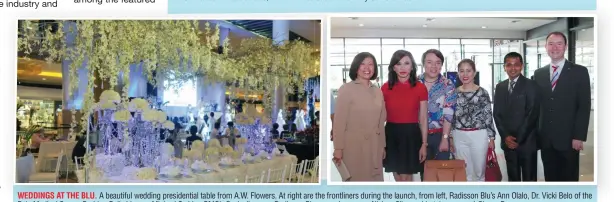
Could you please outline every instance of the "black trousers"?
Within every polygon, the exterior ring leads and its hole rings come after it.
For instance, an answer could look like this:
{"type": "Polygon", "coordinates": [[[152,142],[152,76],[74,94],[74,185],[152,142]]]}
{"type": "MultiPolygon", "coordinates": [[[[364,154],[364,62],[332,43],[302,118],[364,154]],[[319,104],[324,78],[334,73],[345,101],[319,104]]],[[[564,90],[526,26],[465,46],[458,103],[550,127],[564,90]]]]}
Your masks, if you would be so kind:
{"type": "Polygon", "coordinates": [[[508,150],[505,150],[504,153],[506,162],[508,181],[518,182],[519,181],[537,181],[537,151],[508,150]]]}
{"type": "Polygon", "coordinates": [[[563,151],[559,151],[552,148],[551,148],[541,150],[541,155],[544,167],[544,173],[546,181],[552,181],[575,182],[579,181],[579,151],[573,150],[563,151]]]}

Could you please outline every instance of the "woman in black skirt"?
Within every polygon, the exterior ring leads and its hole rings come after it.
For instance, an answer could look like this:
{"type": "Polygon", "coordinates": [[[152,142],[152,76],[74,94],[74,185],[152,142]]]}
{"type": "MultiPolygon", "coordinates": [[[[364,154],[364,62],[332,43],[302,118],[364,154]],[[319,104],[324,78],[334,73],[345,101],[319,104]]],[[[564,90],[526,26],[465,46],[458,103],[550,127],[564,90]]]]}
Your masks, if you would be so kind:
{"type": "Polygon", "coordinates": [[[398,50],[392,56],[389,67],[388,81],[381,87],[384,97],[387,114],[387,122],[385,127],[386,143],[386,157],[384,161],[385,172],[390,172],[394,173],[395,181],[412,181],[412,175],[423,171],[423,163],[426,158],[426,137],[427,133],[426,126],[428,93],[426,87],[418,81],[416,74],[416,65],[414,58],[410,52],[403,50],[398,50]]]}

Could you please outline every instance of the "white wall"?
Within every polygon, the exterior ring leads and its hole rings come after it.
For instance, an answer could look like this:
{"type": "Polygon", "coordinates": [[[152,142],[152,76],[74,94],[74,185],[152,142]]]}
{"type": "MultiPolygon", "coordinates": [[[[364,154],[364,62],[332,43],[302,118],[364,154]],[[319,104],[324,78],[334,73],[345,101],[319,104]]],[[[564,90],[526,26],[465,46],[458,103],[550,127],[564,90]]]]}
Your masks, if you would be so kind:
{"type": "Polygon", "coordinates": [[[507,30],[503,31],[495,30],[469,30],[447,29],[371,29],[349,28],[331,28],[331,38],[344,38],[342,37],[351,38],[487,38],[510,39],[524,39],[525,35],[525,31],[511,31],[507,30]]]}
{"type": "Polygon", "coordinates": [[[18,86],[17,87],[17,96],[22,99],[26,99],[47,100],[51,100],[62,101],[63,97],[62,89],[42,88],[38,87],[18,86]]]}

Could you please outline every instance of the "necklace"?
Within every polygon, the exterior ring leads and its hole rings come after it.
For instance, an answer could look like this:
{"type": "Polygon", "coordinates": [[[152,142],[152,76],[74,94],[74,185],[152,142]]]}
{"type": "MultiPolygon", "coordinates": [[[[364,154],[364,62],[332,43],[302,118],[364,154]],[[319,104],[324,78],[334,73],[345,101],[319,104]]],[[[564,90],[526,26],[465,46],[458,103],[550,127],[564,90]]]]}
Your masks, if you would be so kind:
{"type": "Polygon", "coordinates": [[[427,83],[434,83],[438,80],[436,79],[433,81],[429,81],[425,79],[423,80],[427,83]]]}

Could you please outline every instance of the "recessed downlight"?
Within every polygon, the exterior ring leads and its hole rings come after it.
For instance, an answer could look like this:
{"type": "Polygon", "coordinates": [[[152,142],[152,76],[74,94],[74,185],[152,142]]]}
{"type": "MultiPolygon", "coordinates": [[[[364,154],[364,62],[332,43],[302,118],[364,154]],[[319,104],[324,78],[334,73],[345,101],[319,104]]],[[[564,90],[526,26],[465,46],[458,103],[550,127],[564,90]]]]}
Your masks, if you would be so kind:
{"type": "Polygon", "coordinates": [[[429,25],[425,24],[421,26],[424,28],[427,28],[428,26],[429,25]]]}
{"type": "Polygon", "coordinates": [[[483,29],[484,29],[488,28],[485,26],[480,27],[483,29]]]}
{"type": "Polygon", "coordinates": [[[357,26],[363,27],[364,25],[365,24],[360,24],[357,26]]]}

